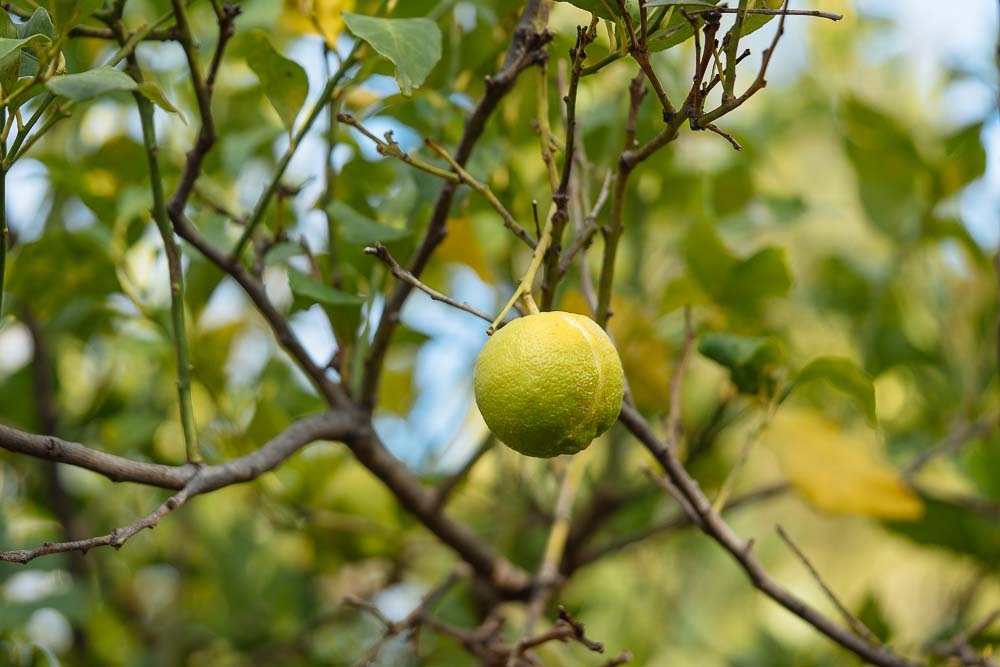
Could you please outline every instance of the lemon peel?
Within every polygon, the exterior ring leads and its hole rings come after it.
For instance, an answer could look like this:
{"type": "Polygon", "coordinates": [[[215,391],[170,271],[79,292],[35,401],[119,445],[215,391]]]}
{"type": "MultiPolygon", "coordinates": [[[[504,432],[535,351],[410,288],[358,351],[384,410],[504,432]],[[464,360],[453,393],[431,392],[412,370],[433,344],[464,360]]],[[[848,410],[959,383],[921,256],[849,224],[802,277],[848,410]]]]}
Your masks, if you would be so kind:
{"type": "Polygon", "coordinates": [[[525,455],[544,458],[580,452],[614,423],[620,412],[624,391],[624,375],[618,353],[606,332],[587,316],[559,311],[533,314],[514,320],[496,332],[488,341],[477,359],[474,382],[477,405],[491,431],[506,445],[525,455]]]}

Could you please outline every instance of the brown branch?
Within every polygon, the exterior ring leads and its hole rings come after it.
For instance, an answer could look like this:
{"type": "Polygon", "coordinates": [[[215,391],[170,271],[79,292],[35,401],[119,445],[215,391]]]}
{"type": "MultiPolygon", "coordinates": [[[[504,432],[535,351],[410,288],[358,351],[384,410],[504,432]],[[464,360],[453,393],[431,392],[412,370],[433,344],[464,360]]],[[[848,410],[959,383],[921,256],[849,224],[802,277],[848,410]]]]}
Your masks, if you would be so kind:
{"type": "Polygon", "coordinates": [[[612,177],[612,172],[608,170],[597,198],[590,211],[584,218],[582,226],[583,228],[563,254],[559,263],[560,274],[565,274],[575,256],[579,253],[586,250],[591,244],[594,237],[599,230],[597,220],[609,196],[612,177]]]}
{"type": "Polygon", "coordinates": [[[996,663],[988,655],[979,655],[970,647],[970,642],[985,631],[1000,618],[1000,607],[988,614],[984,619],[972,626],[960,632],[948,641],[932,647],[932,651],[942,657],[957,659],[963,665],[985,667],[996,667],[996,663]]]}
{"type": "Polygon", "coordinates": [[[102,546],[110,546],[118,550],[131,538],[143,530],[155,528],[163,517],[182,505],[190,498],[201,493],[198,489],[200,476],[196,473],[185,487],[168,499],[150,514],[126,526],[113,530],[108,534],[96,537],[59,543],[47,543],[32,549],[0,552],[0,562],[25,564],[39,557],[58,553],[75,552],[86,554],[89,550],[102,546]]]}
{"type": "Polygon", "coordinates": [[[457,175],[462,183],[468,185],[483,196],[499,214],[505,226],[523,241],[532,249],[536,246],[536,243],[499,200],[489,187],[483,183],[478,181],[439,145],[430,139],[426,139],[425,143],[445,160],[457,175]]]}
{"type": "Polygon", "coordinates": [[[908,480],[913,478],[933,459],[955,453],[970,441],[992,432],[997,426],[995,418],[986,418],[970,422],[959,422],[953,425],[943,440],[936,445],[923,451],[910,462],[904,469],[904,475],[908,480]]]}
{"type": "MultiPolygon", "coordinates": [[[[507,667],[515,667],[520,663],[519,659],[529,651],[542,645],[554,641],[565,642],[574,641],[582,645],[589,650],[598,653],[604,653],[605,649],[604,645],[587,637],[584,624],[574,619],[561,605],[558,611],[558,619],[555,625],[550,630],[535,636],[521,639],[512,648],[506,663],[507,667]]],[[[616,664],[625,664],[621,661],[616,664]]]]}
{"type": "Polygon", "coordinates": [[[565,271],[560,269],[560,256],[562,252],[562,239],[566,225],[569,220],[568,209],[570,195],[569,191],[577,149],[577,98],[583,63],[586,57],[586,48],[597,39],[596,16],[588,27],[578,26],[575,47],[569,51],[572,64],[567,92],[563,98],[565,105],[565,151],[559,183],[553,194],[553,200],[555,211],[552,217],[551,243],[545,254],[541,304],[541,310],[551,310],[554,301],[556,288],[565,271]]]}
{"type": "Polygon", "coordinates": [[[226,46],[235,32],[235,21],[242,10],[238,4],[223,4],[222,13],[218,15],[218,39],[207,74],[203,74],[183,3],[179,0],[172,0],[176,18],[179,37],[187,60],[201,119],[201,125],[195,144],[187,154],[184,168],[175,191],[167,203],[167,210],[172,221],[181,218],[188,200],[199,176],[205,158],[218,139],[211,104],[215,82],[226,46]]]}
{"type": "Polygon", "coordinates": [[[765,9],[767,8],[749,9],[741,10],[736,8],[722,7],[716,7],[711,9],[696,10],[687,12],[692,16],[713,12],[726,13],[753,14],[775,16],[804,16],[822,18],[837,21],[842,20],[844,15],[835,13],[813,10],[765,9]]]}
{"type": "Polygon", "coordinates": [[[739,538],[718,514],[713,511],[710,501],[693,478],[686,471],[671,447],[659,439],[637,410],[630,405],[624,405],[620,420],[650,452],[663,467],[670,481],[684,498],[691,511],[690,519],[701,524],[703,532],[723,547],[744,571],[755,588],[841,646],[870,663],[882,667],[920,667],[918,664],[896,654],[886,647],[874,644],[835,623],[776,582],[752,554],[752,542],[739,538]]]}
{"type": "Polygon", "coordinates": [[[548,602],[550,596],[562,580],[559,571],[570,531],[573,505],[586,464],[586,460],[581,458],[571,458],[567,464],[562,476],[542,559],[535,574],[532,592],[528,601],[528,607],[524,630],[525,634],[530,634],[548,602]]]}
{"type": "Polygon", "coordinates": [[[71,465],[98,473],[115,482],[132,482],[160,488],[178,490],[183,489],[199,471],[204,492],[243,482],[248,482],[273,469],[304,446],[316,440],[341,440],[358,428],[358,423],[365,418],[360,414],[343,411],[331,411],[298,420],[254,452],[222,464],[207,466],[197,466],[189,464],[175,466],[137,461],[51,436],[36,435],[0,424],[0,448],[44,460],[71,465]]]}
{"type": "MultiPolygon", "coordinates": [[[[457,164],[464,166],[483,133],[486,123],[502,100],[513,87],[519,75],[526,69],[544,61],[547,56],[545,47],[553,36],[543,28],[547,22],[548,3],[544,0],[527,0],[502,66],[495,75],[487,77],[485,92],[466,120],[462,137],[453,156],[457,164]]],[[[402,307],[414,287],[410,283],[400,282],[387,298],[364,365],[364,375],[360,398],[363,405],[370,409],[376,402],[383,362],[399,319],[402,307]]],[[[456,183],[446,183],[439,194],[422,240],[407,266],[409,272],[419,278],[436,248],[445,238],[447,220],[457,188],[456,183]]]]}
{"type": "Polygon", "coordinates": [[[175,230],[180,237],[188,242],[204,256],[221,270],[232,277],[242,288],[267,322],[278,342],[307,375],[321,394],[331,406],[341,406],[349,404],[349,400],[343,388],[329,379],[323,369],[313,361],[306,350],[285,319],[270,300],[262,282],[250,273],[238,259],[234,259],[214,246],[182,215],[170,216],[175,230]]]}
{"type": "Polygon", "coordinates": [[[402,620],[398,622],[394,622],[388,619],[377,606],[357,597],[349,596],[344,599],[343,604],[365,611],[373,616],[385,626],[385,633],[369,651],[365,658],[358,663],[359,667],[372,664],[376,661],[382,648],[389,639],[408,631],[415,630],[425,623],[430,616],[431,610],[454,585],[471,574],[467,566],[459,565],[448,576],[444,581],[424,595],[417,607],[402,620]]]}
{"type": "Polygon", "coordinates": [[[757,76],[748,88],[739,96],[723,102],[719,107],[712,111],[698,116],[691,121],[693,126],[704,127],[743,104],[758,91],[766,86],[766,73],[777,44],[784,33],[784,24],[787,13],[788,0],[785,0],[780,16],[777,29],[770,45],[763,53],[762,63],[757,76]]]}
{"type": "Polygon", "coordinates": [[[385,246],[378,241],[374,245],[364,249],[365,254],[371,255],[383,262],[397,279],[410,284],[426,294],[432,299],[446,304],[480,318],[489,323],[493,321],[493,317],[464,302],[460,302],[426,285],[410,272],[400,266],[385,246]]]}
{"type": "MultiPolygon", "coordinates": [[[[635,533],[616,538],[606,543],[580,552],[566,562],[563,569],[563,574],[568,577],[574,571],[607,556],[657,535],[679,531],[696,526],[690,516],[682,512],[676,516],[653,524],[635,533]]],[[[751,507],[786,493],[790,488],[787,483],[778,483],[736,497],[725,507],[725,513],[744,508],[751,507]]]]}

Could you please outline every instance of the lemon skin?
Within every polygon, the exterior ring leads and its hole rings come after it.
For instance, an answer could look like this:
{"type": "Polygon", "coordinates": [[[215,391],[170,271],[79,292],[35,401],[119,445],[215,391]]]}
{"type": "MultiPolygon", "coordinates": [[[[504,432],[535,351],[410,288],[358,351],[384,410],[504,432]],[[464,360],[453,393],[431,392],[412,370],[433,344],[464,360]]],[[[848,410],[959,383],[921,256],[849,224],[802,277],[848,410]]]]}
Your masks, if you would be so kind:
{"type": "Polygon", "coordinates": [[[504,444],[525,455],[544,458],[580,452],[615,422],[620,412],[624,393],[624,375],[617,351],[604,330],[588,317],[572,313],[555,311],[533,314],[514,320],[496,332],[487,342],[477,359],[474,381],[477,404],[489,428],[504,444]]]}

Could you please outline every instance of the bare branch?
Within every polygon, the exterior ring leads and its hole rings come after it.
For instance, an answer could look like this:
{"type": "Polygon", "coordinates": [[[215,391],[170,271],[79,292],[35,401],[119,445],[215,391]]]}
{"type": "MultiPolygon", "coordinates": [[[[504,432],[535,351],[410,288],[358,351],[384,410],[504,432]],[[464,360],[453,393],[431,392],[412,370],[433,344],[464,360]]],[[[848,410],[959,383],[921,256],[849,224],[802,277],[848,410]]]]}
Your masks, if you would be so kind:
{"type": "Polygon", "coordinates": [[[190,464],[175,466],[136,461],[50,436],[35,435],[0,424],[0,448],[44,460],[76,466],[98,473],[115,482],[130,482],[168,489],[180,490],[189,485],[197,472],[200,478],[199,487],[201,493],[233,484],[250,481],[273,469],[304,446],[316,440],[342,440],[357,429],[363,416],[345,411],[332,411],[299,419],[254,452],[222,464],[201,467],[190,464]]]}
{"type": "MultiPolygon", "coordinates": [[[[581,551],[578,555],[574,555],[563,567],[564,576],[569,576],[573,571],[632,545],[642,542],[653,536],[687,529],[697,525],[689,515],[682,512],[676,516],[653,524],[632,534],[617,537],[602,545],[581,551]]],[[[736,497],[725,508],[726,513],[742,508],[751,507],[786,493],[790,488],[787,483],[777,483],[736,497]]]]}
{"type": "Polygon", "coordinates": [[[85,554],[91,549],[102,546],[110,546],[118,550],[132,537],[143,530],[155,528],[163,517],[186,502],[191,497],[198,494],[197,486],[200,478],[197,473],[179,493],[171,497],[150,514],[126,526],[118,528],[102,536],[60,543],[47,543],[32,549],[0,552],[0,561],[21,564],[25,564],[38,557],[59,553],[78,552],[85,554]]]}
{"type": "Polygon", "coordinates": [[[843,15],[828,12],[813,10],[766,9],[768,8],[749,9],[741,10],[736,8],[722,7],[717,7],[709,9],[697,10],[687,12],[692,16],[711,12],[728,13],[739,13],[754,14],[774,16],[804,16],[822,18],[837,21],[843,19],[843,15]]]}
{"type": "Polygon", "coordinates": [[[971,666],[976,665],[980,667],[996,667],[996,663],[987,655],[979,655],[970,647],[970,642],[985,631],[1000,618],[1000,607],[988,614],[984,619],[972,626],[960,632],[950,640],[932,648],[933,652],[943,657],[955,658],[963,665],[971,666]]]}
{"type": "Polygon", "coordinates": [[[752,541],[741,540],[712,508],[709,500],[698,484],[686,471],[671,447],[659,439],[635,408],[625,404],[619,419],[640,441],[664,468],[670,481],[697,517],[703,532],[722,546],[746,573],[752,585],[773,600],[835,642],[870,663],[882,667],[920,667],[918,664],[896,654],[886,647],[874,644],[835,623],[776,582],[752,554],[752,541]]]}
{"type": "Polygon", "coordinates": [[[445,303],[455,308],[473,315],[490,323],[493,317],[464,302],[459,302],[446,295],[431,288],[422,282],[406,269],[402,268],[383,244],[376,241],[375,245],[364,249],[365,254],[374,256],[388,266],[391,272],[398,280],[407,282],[428,295],[431,299],[445,303]]]}
{"type": "MultiPolygon", "coordinates": [[[[553,36],[543,29],[547,21],[548,3],[541,0],[527,0],[502,66],[496,74],[486,78],[486,90],[466,121],[462,137],[453,156],[457,164],[464,166],[483,133],[486,123],[502,100],[513,87],[521,72],[544,61],[547,56],[545,48],[553,36]]],[[[403,305],[413,288],[410,283],[400,282],[387,298],[380,321],[375,331],[365,365],[361,402],[368,408],[374,405],[377,395],[382,365],[403,305]]],[[[414,255],[407,265],[407,270],[418,278],[437,247],[445,238],[447,220],[457,188],[456,183],[446,183],[439,194],[423,237],[414,255]]]]}

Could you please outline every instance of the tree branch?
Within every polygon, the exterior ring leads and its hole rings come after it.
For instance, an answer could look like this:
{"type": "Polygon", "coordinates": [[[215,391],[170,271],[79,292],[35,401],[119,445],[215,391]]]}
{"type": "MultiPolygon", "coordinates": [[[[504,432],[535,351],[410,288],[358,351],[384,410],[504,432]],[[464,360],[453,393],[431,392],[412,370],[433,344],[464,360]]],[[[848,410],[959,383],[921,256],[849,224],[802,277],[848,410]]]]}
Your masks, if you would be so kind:
{"type": "Polygon", "coordinates": [[[384,263],[398,280],[408,283],[425,293],[432,299],[446,304],[480,318],[489,323],[493,321],[491,316],[463,302],[459,302],[437,291],[423,283],[411,273],[400,266],[383,244],[376,242],[373,246],[364,248],[365,254],[372,255],[384,263]]]}
{"type": "Polygon", "coordinates": [[[870,663],[882,667],[919,667],[919,664],[897,655],[886,647],[869,642],[830,620],[773,580],[752,553],[752,543],[739,538],[713,509],[708,498],[678,460],[672,448],[660,440],[634,407],[625,404],[619,419],[640,441],[663,467],[670,480],[686,500],[692,513],[691,519],[701,524],[702,531],[723,547],[744,571],[755,588],[841,646],[870,663]]]}
{"type": "MultiPolygon", "coordinates": [[[[503,98],[513,87],[519,75],[526,69],[543,61],[547,56],[545,47],[553,36],[545,30],[548,4],[545,0],[527,0],[503,64],[495,75],[487,77],[485,92],[470,115],[466,119],[463,135],[453,156],[456,163],[465,166],[489,119],[503,98]]],[[[413,288],[413,284],[400,282],[388,297],[364,363],[364,376],[360,398],[363,405],[369,409],[374,406],[377,396],[382,366],[403,305],[413,288]]],[[[439,194],[424,235],[406,269],[418,279],[435,249],[445,239],[447,219],[458,185],[450,182],[445,184],[439,194]]]]}

